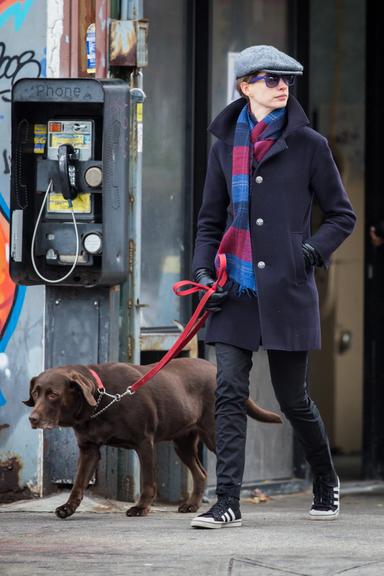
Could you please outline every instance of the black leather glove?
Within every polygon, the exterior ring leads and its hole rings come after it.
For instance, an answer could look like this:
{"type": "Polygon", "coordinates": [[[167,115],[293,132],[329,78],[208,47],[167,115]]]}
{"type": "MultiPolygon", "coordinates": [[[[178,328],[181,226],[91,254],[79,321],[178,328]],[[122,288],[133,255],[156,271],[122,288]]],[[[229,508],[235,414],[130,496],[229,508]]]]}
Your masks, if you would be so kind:
{"type": "MultiPolygon", "coordinates": [[[[216,312],[221,310],[222,304],[228,295],[228,291],[225,291],[221,286],[217,286],[217,289],[215,293],[211,295],[204,307],[204,309],[212,312],[216,312]]],[[[211,287],[214,284],[215,280],[213,277],[213,272],[209,269],[204,268],[200,268],[195,271],[193,278],[194,281],[205,286],[211,287]]],[[[206,292],[205,290],[199,290],[199,300],[203,297],[206,292]]]]}
{"type": "Polygon", "coordinates": [[[321,257],[317,251],[311,244],[306,242],[302,244],[303,254],[306,265],[311,266],[322,266],[323,262],[321,257]]]}
{"type": "Polygon", "coordinates": [[[384,237],[384,221],[382,221],[378,223],[374,226],[375,235],[376,234],[379,238],[383,239],[384,237]]]}

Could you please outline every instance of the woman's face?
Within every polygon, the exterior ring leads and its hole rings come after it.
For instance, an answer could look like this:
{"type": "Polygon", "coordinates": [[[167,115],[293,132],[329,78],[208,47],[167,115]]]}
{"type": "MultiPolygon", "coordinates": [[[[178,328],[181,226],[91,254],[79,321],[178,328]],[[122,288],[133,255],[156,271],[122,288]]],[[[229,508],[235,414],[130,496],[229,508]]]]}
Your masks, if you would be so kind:
{"type": "Polygon", "coordinates": [[[249,98],[251,109],[255,116],[259,120],[266,115],[275,109],[284,108],[287,104],[289,93],[289,87],[285,81],[280,77],[276,86],[274,87],[268,87],[263,77],[265,76],[268,83],[268,77],[277,77],[264,71],[260,71],[254,75],[259,79],[254,82],[242,82],[240,85],[242,92],[249,98]]]}

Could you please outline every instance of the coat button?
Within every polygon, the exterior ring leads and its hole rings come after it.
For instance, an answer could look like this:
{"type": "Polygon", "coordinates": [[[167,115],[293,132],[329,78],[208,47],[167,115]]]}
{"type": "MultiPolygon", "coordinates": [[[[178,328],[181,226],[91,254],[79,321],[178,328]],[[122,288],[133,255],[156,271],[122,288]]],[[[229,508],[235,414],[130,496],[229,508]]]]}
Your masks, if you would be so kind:
{"type": "Polygon", "coordinates": [[[264,269],[266,265],[264,261],[259,261],[257,264],[258,268],[260,269],[264,269]]]}
{"type": "Polygon", "coordinates": [[[261,176],[257,176],[255,180],[257,184],[261,184],[263,181],[263,177],[261,176]]]}
{"type": "Polygon", "coordinates": [[[264,222],[262,218],[258,218],[256,221],[256,225],[258,226],[262,226],[264,222]]]}

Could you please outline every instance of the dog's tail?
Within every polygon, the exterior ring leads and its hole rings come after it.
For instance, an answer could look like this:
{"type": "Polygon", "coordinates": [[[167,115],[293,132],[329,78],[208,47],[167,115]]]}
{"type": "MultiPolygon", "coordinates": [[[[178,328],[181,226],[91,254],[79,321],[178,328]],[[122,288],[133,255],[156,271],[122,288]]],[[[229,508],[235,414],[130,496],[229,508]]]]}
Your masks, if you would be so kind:
{"type": "Polygon", "coordinates": [[[246,402],[247,412],[248,416],[252,417],[254,419],[262,422],[273,423],[282,423],[282,419],[278,414],[264,409],[257,405],[252,399],[248,398],[246,402]]]}

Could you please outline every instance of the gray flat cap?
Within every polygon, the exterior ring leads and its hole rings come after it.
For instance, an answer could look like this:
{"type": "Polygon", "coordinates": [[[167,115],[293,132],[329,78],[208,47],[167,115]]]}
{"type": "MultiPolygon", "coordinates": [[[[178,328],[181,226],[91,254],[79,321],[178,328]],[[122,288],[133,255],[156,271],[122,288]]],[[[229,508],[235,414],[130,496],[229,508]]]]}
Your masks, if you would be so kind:
{"type": "Polygon", "coordinates": [[[240,52],[235,60],[235,74],[237,78],[249,75],[253,72],[262,70],[271,73],[290,74],[301,75],[303,72],[303,66],[293,58],[272,46],[264,45],[258,45],[249,47],[240,52]]]}

